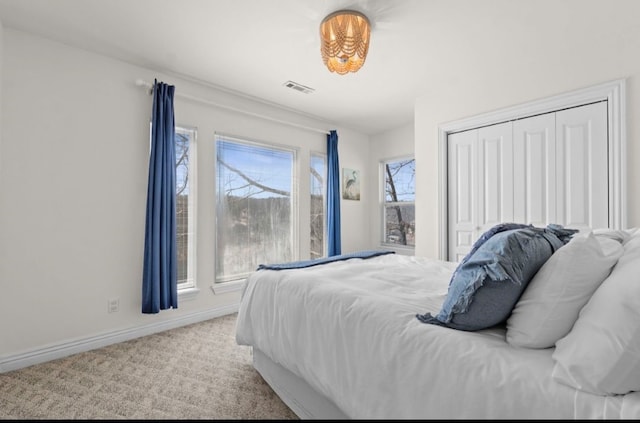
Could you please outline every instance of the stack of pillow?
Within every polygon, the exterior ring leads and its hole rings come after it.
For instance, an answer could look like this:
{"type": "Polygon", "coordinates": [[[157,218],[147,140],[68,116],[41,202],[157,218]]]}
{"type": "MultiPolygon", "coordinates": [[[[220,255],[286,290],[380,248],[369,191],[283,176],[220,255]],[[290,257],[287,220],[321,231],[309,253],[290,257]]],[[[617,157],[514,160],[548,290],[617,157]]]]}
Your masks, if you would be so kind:
{"type": "Polygon", "coordinates": [[[640,231],[604,229],[583,233],[557,225],[550,225],[544,228],[508,223],[495,226],[476,241],[471,251],[459,264],[451,279],[447,295],[438,315],[416,315],[423,322],[472,332],[500,324],[506,324],[506,341],[516,348],[555,348],[552,355],[554,362],[553,378],[560,383],[599,395],[625,394],[632,391],[640,391],[640,231]]]}

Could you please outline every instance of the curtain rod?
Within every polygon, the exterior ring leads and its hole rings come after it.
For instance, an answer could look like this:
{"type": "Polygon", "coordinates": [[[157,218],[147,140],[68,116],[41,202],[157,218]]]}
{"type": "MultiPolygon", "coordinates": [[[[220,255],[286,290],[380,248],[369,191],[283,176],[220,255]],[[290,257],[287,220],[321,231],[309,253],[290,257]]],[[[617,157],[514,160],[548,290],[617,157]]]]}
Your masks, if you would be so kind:
{"type": "MultiPolygon", "coordinates": [[[[299,128],[324,134],[329,134],[329,131],[324,130],[312,127],[310,127],[287,121],[256,113],[251,112],[218,103],[205,99],[189,95],[176,92],[176,96],[208,105],[232,111],[251,116],[299,128]]],[[[136,86],[146,87],[149,95],[153,95],[153,84],[140,79],[135,80],[136,86]]]]}

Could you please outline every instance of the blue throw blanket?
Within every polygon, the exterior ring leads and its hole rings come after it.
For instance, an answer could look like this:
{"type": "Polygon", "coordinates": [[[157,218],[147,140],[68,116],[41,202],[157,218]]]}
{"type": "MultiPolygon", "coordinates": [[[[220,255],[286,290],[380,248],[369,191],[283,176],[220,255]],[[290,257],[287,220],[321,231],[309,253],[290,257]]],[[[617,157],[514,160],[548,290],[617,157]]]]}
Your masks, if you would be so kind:
{"type": "Polygon", "coordinates": [[[394,254],[394,251],[380,250],[366,250],[345,254],[322,258],[311,260],[307,260],[284,263],[276,264],[260,264],[257,270],[280,270],[304,268],[328,263],[356,258],[365,259],[388,254],[394,254]]]}

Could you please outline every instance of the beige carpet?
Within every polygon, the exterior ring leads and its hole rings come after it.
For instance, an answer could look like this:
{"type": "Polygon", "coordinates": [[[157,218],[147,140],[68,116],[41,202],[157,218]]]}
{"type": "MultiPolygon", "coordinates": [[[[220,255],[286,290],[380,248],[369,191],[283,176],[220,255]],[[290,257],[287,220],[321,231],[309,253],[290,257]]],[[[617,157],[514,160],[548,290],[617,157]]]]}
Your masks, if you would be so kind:
{"type": "Polygon", "coordinates": [[[237,315],[233,314],[71,356],[6,373],[0,375],[0,419],[297,419],[294,413],[280,400],[252,366],[250,348],[235,343],[235,324],[237,315]]]}

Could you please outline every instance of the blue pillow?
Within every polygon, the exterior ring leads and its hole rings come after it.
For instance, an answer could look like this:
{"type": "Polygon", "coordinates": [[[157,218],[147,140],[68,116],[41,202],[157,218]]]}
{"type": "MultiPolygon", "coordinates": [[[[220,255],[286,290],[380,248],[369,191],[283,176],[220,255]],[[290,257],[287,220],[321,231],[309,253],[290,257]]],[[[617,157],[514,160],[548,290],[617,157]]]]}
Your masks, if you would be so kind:
{"type": "Polygon", "coordinates": [[[440,312],[435,317],[428,313],[416,316],[421,322],[439,325],[461,330],[472,331],[484,329],[504,322],[509,316],[522,293],[531,279],[556,250],[566,244],[577,231],[573,229],[565,229],[561,226],[552,224],[544,228],[529,227],[503,231],[496,233],[478,247],[471,257],[456,270],[440,312]]]}
{"type": "Polygon", "coordinates": [[[478,248],[494,235],[500,232],[508,230],[524,228],[529,227],[533,227],[533,225],[522,224],[518,223],[499,223],[483,233],[474,243],[470,251],[465,256],[458,265],[451,278],[450,283],[452,283],[460,267],[470,259],[478,248]]]}

